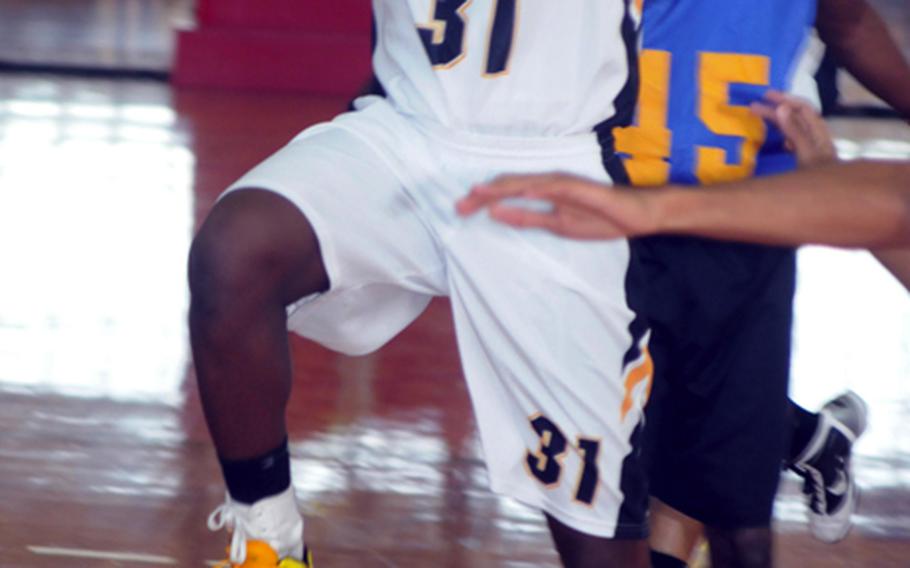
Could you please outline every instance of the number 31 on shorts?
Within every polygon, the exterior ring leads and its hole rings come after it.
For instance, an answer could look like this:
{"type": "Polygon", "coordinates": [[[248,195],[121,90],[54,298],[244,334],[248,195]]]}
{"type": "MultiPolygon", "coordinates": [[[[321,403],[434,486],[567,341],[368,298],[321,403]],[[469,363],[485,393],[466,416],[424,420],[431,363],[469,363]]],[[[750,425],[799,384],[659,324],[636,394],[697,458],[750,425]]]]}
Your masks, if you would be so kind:
{"type": "MultiPolygon", "coordinates": [[[[540,444],[535,452],[528,451],[526,455],[526,463],[529,473],[542,484],[551,488],[560,484],[563,471],[563,462],[570,449],[566,437],[554,423],[544,416],[538,414],[530,417],[530,424],[540,438],[540,444]]],[[[589,438],[579,437],[573,450],[577,451],[582,461],[583,466],[576,482],[574,499],[586,505],[591,505],[595,498],[599,477],[597,462],[600,449],[600,440],[589,438]]]]}

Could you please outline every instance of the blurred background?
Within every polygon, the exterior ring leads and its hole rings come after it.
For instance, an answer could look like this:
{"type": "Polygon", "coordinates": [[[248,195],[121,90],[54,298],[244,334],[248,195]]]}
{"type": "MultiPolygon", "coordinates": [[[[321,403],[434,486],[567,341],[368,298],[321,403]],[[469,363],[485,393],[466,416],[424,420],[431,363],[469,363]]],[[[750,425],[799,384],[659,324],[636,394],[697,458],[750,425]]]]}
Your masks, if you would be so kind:
{"type": "MultiPolygon", "coordinates": [[[[0,433],[0,566],[203,566],[222,556],[225,536],[206,532],[205,517],[223,498],[223,486],[196,399],[185,321],[188,302],[184,263],[193,232],[222,189],[305,127],[342,112],[369,75],[370,13],[364,0],[0,0],[0,433]]],[[[548,534],[537,513],[489,493],[445,302],[438,300],[416,324],[381,352],[362,358],[341,357],[299,340],[293,342],[297,383],[289,413],[296,489],[307,515],[307,530],[320,566],[557,566],[548,534]]],[[[850,387],[870,403],[870,428],[857,447],[857,478],[863,493],[854,533],[839,545],[823,545],[808,537],[804,503],[796,479],[786,475],[776,511],[781,566],[907,567],[910,552],[910,296],[866,253],[813,247],[801,251],[791,392],[796,401],[812,409],[850,387]]],[[[910,159],[910,127],[847,75],[840,71],[830,120],[842,157],[910,159]]],[[[905,0],[872,0],[909,58],[910,8],[905,0]]]]}

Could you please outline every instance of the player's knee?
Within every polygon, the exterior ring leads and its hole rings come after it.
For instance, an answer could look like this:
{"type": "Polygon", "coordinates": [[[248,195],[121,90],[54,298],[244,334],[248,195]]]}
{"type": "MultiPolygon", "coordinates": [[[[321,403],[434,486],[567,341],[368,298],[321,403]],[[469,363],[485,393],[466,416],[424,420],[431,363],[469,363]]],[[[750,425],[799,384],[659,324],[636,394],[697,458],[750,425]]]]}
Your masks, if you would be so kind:
{"type": "Polygon", "coordinates": [[[230,240],[219,239],[219,230],[211,231],[204,228],[194,239],[190,250],[188,270],[188,277],[194,312],[211,313],[216,311],[220,305],[231,300],[242,288],[245,276],[242,269],[243,259],[232,250],[230,240]]]}
{"type": "Polygon", "coordinates": [[[293,206],[278,196],[260,191],[241,191],[227,196],[217,204],[194,239],[189,253],[188,276],[194,312],[198,315],[219,316],[232,307],[239,308],[247,304],[272,303],[279,302],[285,305],[307,294],[324,290],[327,286],[327,279],[313,232],[308,222],[293,206]]]}

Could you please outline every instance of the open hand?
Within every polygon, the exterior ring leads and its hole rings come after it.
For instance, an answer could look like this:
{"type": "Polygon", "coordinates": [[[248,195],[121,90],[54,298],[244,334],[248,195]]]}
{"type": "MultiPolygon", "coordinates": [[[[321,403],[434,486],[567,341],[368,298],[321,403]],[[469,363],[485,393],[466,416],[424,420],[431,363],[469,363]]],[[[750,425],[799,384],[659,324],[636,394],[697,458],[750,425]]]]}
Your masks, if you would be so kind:
{"type": "Polygon", "coordinates": [[[556,173],[537,175],[516,175],[502,176],[486,184],[475,186],[468,195],[456,204],[457,212],[463,216],[474,214],[483,209],[488,209],[491,217],[503,223],[517,227],[541,228],[560,235],[580,239],[609,239],[648,233],[654,227],[654,213],[645,194],[658,190],[619,189],[576,176],[556,173]],[[534,210],[516,205],[505,205],[502,200],[520,198],[540,200],[552,206],[549,211],[534,210]]]}

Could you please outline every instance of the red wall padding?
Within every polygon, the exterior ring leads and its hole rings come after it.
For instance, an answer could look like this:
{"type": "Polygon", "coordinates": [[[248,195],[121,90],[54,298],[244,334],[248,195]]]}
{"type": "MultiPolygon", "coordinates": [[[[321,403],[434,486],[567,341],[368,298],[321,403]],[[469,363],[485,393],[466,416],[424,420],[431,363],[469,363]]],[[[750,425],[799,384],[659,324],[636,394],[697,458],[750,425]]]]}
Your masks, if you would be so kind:
{"type": "Polygon", "coordinates": [[[200,25],[204,27],[239,27],[249,29],[267,29],[284,30],[288,29],[311,32],[364,34],[370,32],[370,0],[202,0],[198,6],[197,15],[200,25]]]}
{"type": "Polygon", "coordinates": [[[173,79],[177,85],[215,87],[248,90],[290,91],[324,94],[351,95],[366,83],[370,72],[370,0],[199,0],[197,7],[198,24],[194,29],[179,31],[173,79]]]}

